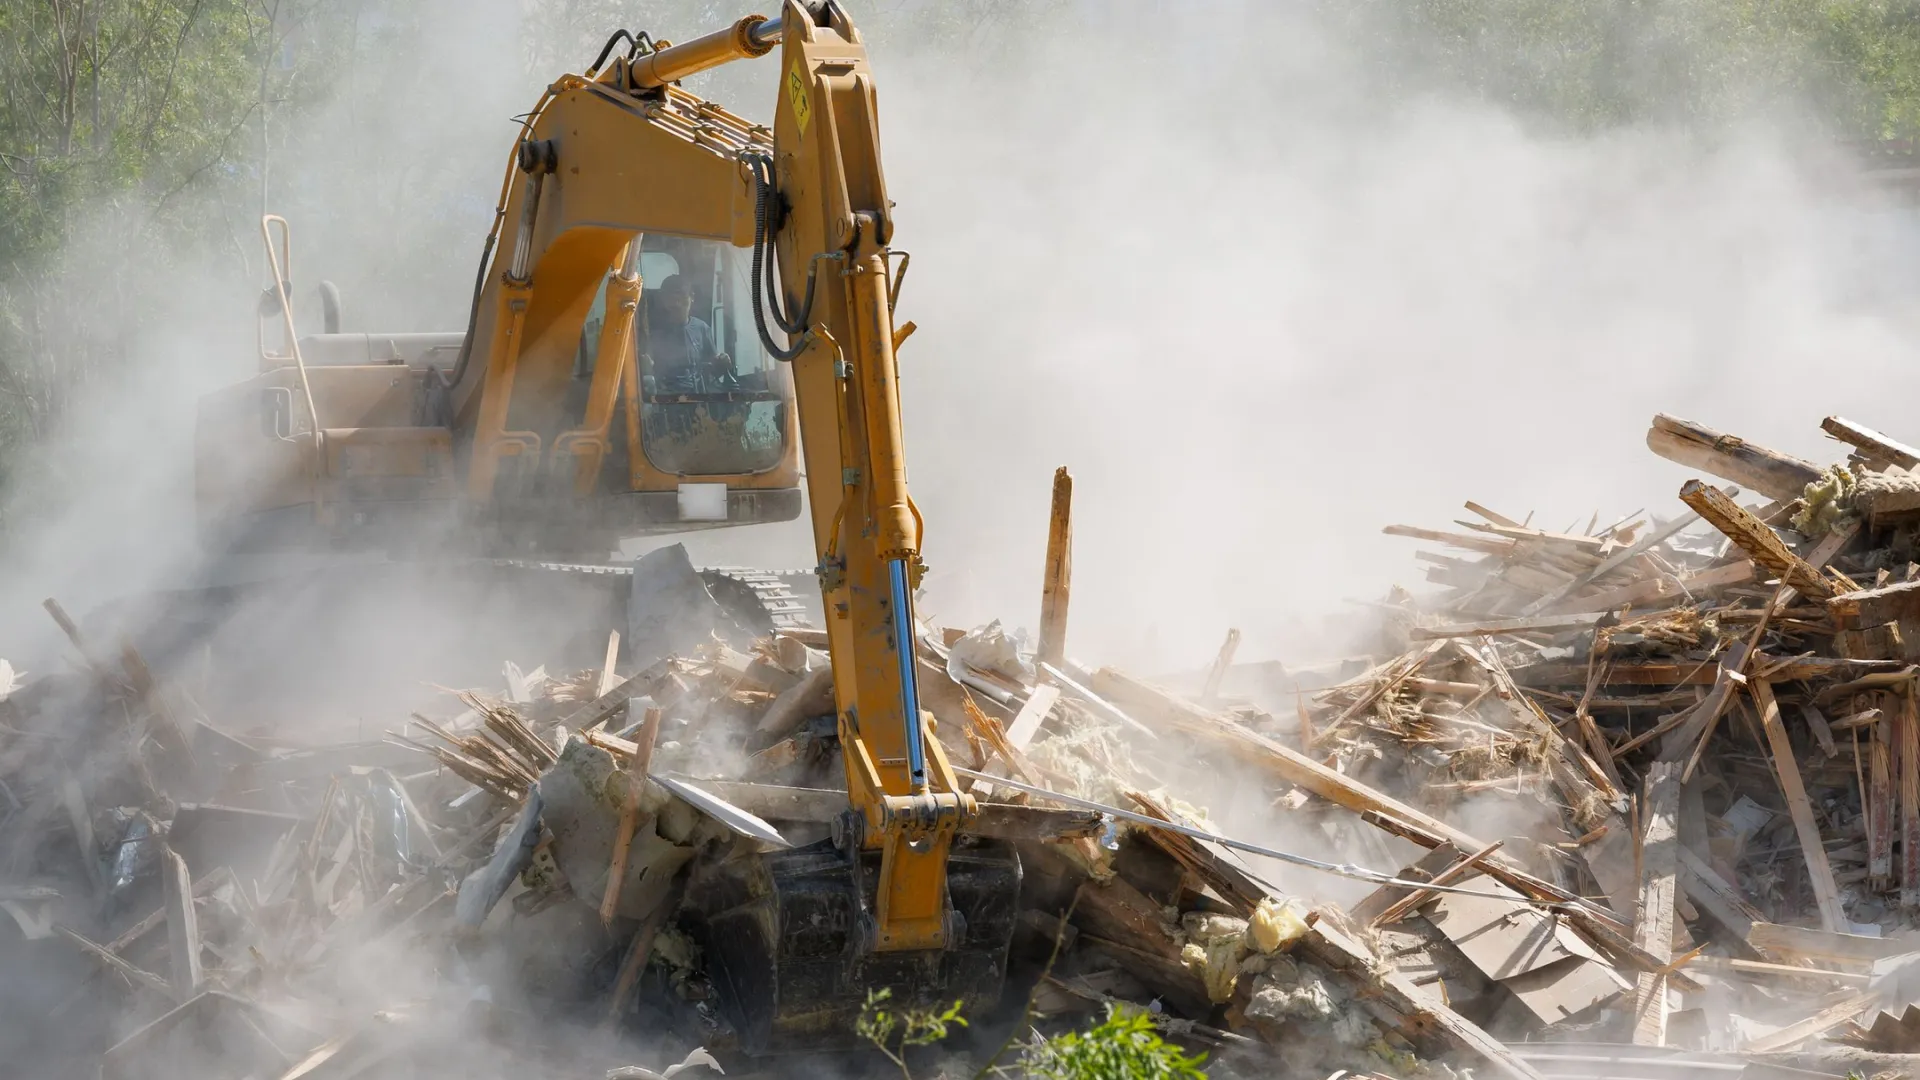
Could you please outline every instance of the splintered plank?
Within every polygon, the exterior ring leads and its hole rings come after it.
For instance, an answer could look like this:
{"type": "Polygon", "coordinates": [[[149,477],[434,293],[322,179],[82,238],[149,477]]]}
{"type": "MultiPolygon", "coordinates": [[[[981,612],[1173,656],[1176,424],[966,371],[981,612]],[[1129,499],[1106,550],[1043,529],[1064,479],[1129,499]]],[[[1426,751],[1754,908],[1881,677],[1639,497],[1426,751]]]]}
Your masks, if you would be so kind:
{"type": "Polygon", "coordinates": [[[1839,628],[1845,630],[1860,630],[1892,622],[1920,617],[1920,580],[1889,585],[1879,588],[1850,591],[1833,596],[1826,601],[1827,610],[1839,628]]]}
{"type": "Polygon", "coordinates": [[[1878,961],[1912,951],[1912,943],[1904,938],[1886,938],[1846,933],[1834,933],[1812,928],[1756,921],[1751,928],[1750,943],[1776,960],[1791,962],[1803,961],[1852,968],[1868,969],[1878,961]]]}
{"type": "Polygon", "coordinates": [[[1655,416],[1647,436],[1647,447],[1667,459],[1743,485],[1776,500],[1789,501],[1801,497],[1807,485],[1821,479],[1822,469],[1813,463],[1772,450],[1680,418],[1660,414],[1655,416]]]}
{"type": "Polygon", "coordinates": [[[1711,523],[1755,562],[1805,596],[1825,601],[1836,593],[1834,586],[1819,570],[1793,552],[1765,523],[1718,490],[1697,480],[1689,480],[1680,491],[1680,499],[1711,523]]]}
{"type": "Polygon", "coordinates": [[[1628,606],[1640,608],[1652,606],[1661,601],[1699,596],[1717,589],[1746,584],[1754,580],[1757,571],[1751,561],[1742,560],[1677,578],[1664,576],[1647,579],[1604,592],[1566,601],[1555,606],[1563,613],[1610,610],[1628,606]]]}
{"type": "Polygon", "coordinates": [[[1049,715],[1060,694],[1059,687],[1043,683],[1033,688],[1028,698],[1006,730],[1006,742],[1016,750],[1025,750],[1049,715]]]}
{"type": "Polygon", "coordinates": [[[1813,703],[1807,702],[1800,707],[1809,728],[1825,756],[1830,758],[1836,755],[1838,751],[1830,726],[1824,714],[1813,703]]]}
{"type": "Polygon", "coordinates": [[[1631,546],[1606,558],[1599,564],[1567,585],[1537,600],[1522,610],[1523,615],[1536,615],[1565,598],[1651,550],[1699,520],[1698,515],[1689,513],[1653,532],[1631,546]]]}
{"type": "Polygon", "coordinates": [[[136,966],[66,926],[56,924],[55,931],[109,970],[119,973],[133,985],[147,989],[169,1000],[173,1000],[173,988],[167,981],[136,966]]]}
{"type": "Polygon", "coordinates": [[[617,681],[616,668],[619,651],[620,633],[617,629],[610,631],[604,659],[596,684],[595,698],[608,694],[613,688],[617,681]]]}
{"type": "Polygon", "coordinates": [[[1411,639],[1417,641],[1514,634],[1541,631],[1557,631],[1592,628],[1603,618],[1603,613],[1587,613],[1516,619],[1496,619],[1460,625],[1445,626],[1415,627],[1408,633],[1411,639]]]}
{"type": "Polygon", "coordinates": [[[1877,993],[1870,991],[1861,991],[1802,1020],[1765,1035],[1750,1040],[1740,1049],[1750,1053],[1766,1053],[1787,1050],[1810,1038],[1840,1025],[1858,1016],[1876,1003],[1877,993]]]}
{"type": "Polygon", "coordinates": [[[1838,889],[1800,772],[1771,685],[1767,680],[1755,678],[1749,682],[1776,771],[1806,862],[1809,876],[1820,912],[1823,928],[1833,932],[1844,932],[1848,927],[1843,911],[1838,889]]]}
{"type": "MultiPolygon", "coordinates": [[[[1490,675],[1496,696],[1524,726],[1530,719],[1544,737],[1550,749],[1556,751],[1585,774],[1586,783],[1610,804],[1622,799],[1622,794],[1602,766],[1577,743],[1562,738],[1553,722],[1519,686],[1489,640],[1483,653],[1461,645],[1460,652],[1490,675]]],[[[1568,785],[1557,773],[1555,779],[1565,789],[1568,785]]],[[[1572,792],[1577,798],[1585,792],[1572,792]]]]}
{"type": "Polygon", "coordinates": [[[1363,714],[1377,702],[1419,671],[1425,664],[1445,646],[1446,641],[1432,641],[1417,652],[1404,655],[1392,663],[1359,698],[1322,727],[1323,732],[1330,732],[1353,718],[1363,714]]]}
{"type": "Polygon", "coordinates": [[[1426,540],[1492,555],[1504,556],[1514,553],[1518,547],[1518,541],[1463,533],[1447,532],[1397,524],[1387,526],[1381,531],[1386,535],[1426,540]]]}
{"type": "MultiPolygon", "coordinates": [[[[1642,801],[1644,827],[1642,845],[1639,918],[1634,935],[1640,947],[1662,961],[1670,961],[1679,868],[1678,818],[1681,788],[1680,763],[1656,760],[1648,769],[1642,801]]],[[[1634,1044],[1663,1047],[1666,1036],[1668,1005],[1668,978],[1663,972],[1640,972],[1634,1003],[1634,1044]]]]}
{"type": "Polygon", "coordinates": [[[1855,448],[1860,456],[1870,461],[1909,469],[1920,463],[1920,451],[1875,430],[1838,416],[1828,416],[1821,423],[1822,429],[1830,436],[1855,448]]]}

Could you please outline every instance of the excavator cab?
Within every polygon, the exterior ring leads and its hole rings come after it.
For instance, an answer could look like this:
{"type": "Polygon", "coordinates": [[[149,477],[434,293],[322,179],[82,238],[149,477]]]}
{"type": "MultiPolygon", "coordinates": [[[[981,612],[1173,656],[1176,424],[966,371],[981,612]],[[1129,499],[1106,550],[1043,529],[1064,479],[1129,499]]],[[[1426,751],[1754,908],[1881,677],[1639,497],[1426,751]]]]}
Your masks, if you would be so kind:
{"type": "Polygon", "coordinates": [[[625,537],[793,519],[801,512],[791,373],[766,353],[750,322],[750,250],[721,241],[656,233],[642,234],[635,279],[640,294],[627,347],[598,381],[598,357],[608,344],[607,297],[621,286],[622,265],[606,266],[590,298],[584,297],[571,380],[559,389],[525,386],[513,418],[535,444],[490,499],[476,500],[461,478],[472,452],[473,423],[458,416],[451,396],[461,368],[473,364],[462,332],[341,332],[339,291],[323,286],[326,332],[302,334],[281,295],[289,278],[291,232],[283,220],[271,216],[262,223],[267,252],[279,279],[262,302],[258,375],[201,399],[196,431],[196,494],[201,540],[211,550],[263,551],[468,549],[475,553],[602,558],[625,537]],[[659,286],[672,280],[692,296],[686,313],[667,311],[659,286]]]}
{"type": "MultiPolygon", "coordinates": [[[[750,253],[727,244],[651,233],[643,238],[639,265],[642,293],[634,331],[634,358],[639,375],[640,450],[647,463],[661,472],[688,477],[761,474],[780,465],[790,446],[791,373],[767,354],[754,331],[750,311],[750,253]]],[[[596,345],[605,325],[606,284],[596,294],[581,337],[576,382],[583,396],[594,369],[596,345]]]]}

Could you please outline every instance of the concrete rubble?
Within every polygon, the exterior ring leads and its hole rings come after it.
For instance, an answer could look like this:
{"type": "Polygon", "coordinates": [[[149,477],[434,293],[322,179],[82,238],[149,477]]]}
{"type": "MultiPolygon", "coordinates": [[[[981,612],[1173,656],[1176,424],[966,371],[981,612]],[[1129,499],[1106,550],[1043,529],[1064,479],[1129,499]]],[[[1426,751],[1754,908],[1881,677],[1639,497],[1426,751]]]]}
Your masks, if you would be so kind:
{"type": "MultiPolygon", "coordinates": [[[[1017,844],[1024,874],[1003,1008],[929,1054],[922,1075],[973,1075],[1000,1046],[1082,1026],[1113,1006],[1144,1009],[1215,1076],[1420,1077],[1909,1075],[1920,1046],[1920,452],[1839,417],[1824,424],[1852,457],[1818,466],[1664,415],[1649,432],[1649,448],[1698,472],[1672,506],[1557,533],[1469,502],[1474,521],[1386,530],[1434,546],[1415,555],[1432,587],[1378,603],[1372,654],[1312,665],[1236,664],[1237,632],[1208,672],[1154,680],[1076,665],[1062,649],[1067,587],[1051,579],[1039,647],[1000,627],[924,628],[920,680],[936,736],[982,806],[975,830],[1017,844]],[[1274,886],[1344,878],[1356,897],[1344,906],[1274,886]]],[[[823,631],[791,624],[747,644],[706,634],[573,674],[505,668],[499,686],[448,693],[436,715],[395,716],[381,740],[319,746],[234,733],[131,645],[94,641],[52,600],[47,606],[72,645],[72,670],[30,678],[0,667],[0,957],[47,972],[37,1010],[50,1034],[35,1066],[124,1078],[168,1076],[314,1078],[434,1075],[461,1060],[594,1063],[579,1075],[789,1075],[782,1065],[736,1055],[689,922],[688,870],[706,853],[816,844],[846,807],[823,631]]],[[[853,1052],[837,1064],[852,1075],[880,1060],[853,1052]]]]}

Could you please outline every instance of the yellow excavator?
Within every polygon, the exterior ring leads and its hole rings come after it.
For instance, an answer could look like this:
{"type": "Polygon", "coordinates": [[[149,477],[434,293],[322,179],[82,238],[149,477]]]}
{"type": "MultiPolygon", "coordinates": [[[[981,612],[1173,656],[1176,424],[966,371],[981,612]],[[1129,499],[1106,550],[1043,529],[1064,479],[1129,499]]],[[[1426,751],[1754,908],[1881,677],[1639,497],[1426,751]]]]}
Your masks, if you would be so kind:
{"type": "Polygon", "coordinates": [[[805,1050],[844,1040],[870,989],[889,987],[900,1000],[987,1007],[999,996],[1016,916],[1021,867],[1010,845],[965,835],[977,811],[930,731],[916,687],[914,592],[921,575],[922,520],[908,492],[895,352],[913,329],[893,319],[909,256],[894,246],[892,209],[881,166],[875,87],[860,33],[833,0],[787,0],[777,18],[749,15],[725,30],[676,45],[617,32],[587,71],[555,80],[526,118],[509,165],[464,335],[296,334],[285,222],[262,221],[275,278],[261,309],[285,341],[270,349],[263,328],[261,373],[204,399],[195,448],[202,538],[218,549],[257,551],[476,546],[492,552],[553,557],[608,550],[618,537],[797,517],[806,479],[849,805],[830,842],[794,851],[717,860],[694,874],[687,899],[726,1017],[750,1052],[805,1050]],[[777,51],[780,77],[774,126],[755,125],[677,86],[687,75],[777,51]]]}

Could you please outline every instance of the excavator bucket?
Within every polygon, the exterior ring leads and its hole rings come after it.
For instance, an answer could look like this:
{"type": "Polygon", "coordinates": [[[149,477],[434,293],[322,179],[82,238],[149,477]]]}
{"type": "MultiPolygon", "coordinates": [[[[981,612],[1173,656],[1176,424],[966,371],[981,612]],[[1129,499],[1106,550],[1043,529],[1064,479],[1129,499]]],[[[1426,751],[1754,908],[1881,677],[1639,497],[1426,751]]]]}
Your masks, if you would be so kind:
{"type": "Polygon", "coordinates": [[[889,1008],[945,1008],[959,1002],[963,1015],[980,1015],[998,1003],[1018,912],[1021,870],[1016,851],[1005,842],[963,836],[954,843],[948,867],[948,893],[957,928],[947,949],[880,953],[872,948],[867,914],[873,910],[880,858],[877,852],[860,853],[857,864],[828,840],[803,848],[769,854],[744,852],[697,867],[683,909],[694,914],[693,934],[704,951],[723,1013],[745,1052],[756,1055],[842,1049],[857,1041],[856,1024],[871,992],[890,989],[889,1008]]]}

